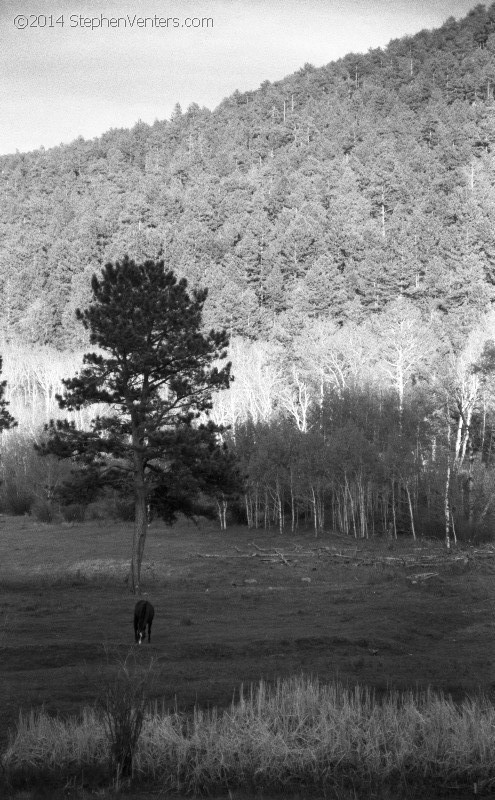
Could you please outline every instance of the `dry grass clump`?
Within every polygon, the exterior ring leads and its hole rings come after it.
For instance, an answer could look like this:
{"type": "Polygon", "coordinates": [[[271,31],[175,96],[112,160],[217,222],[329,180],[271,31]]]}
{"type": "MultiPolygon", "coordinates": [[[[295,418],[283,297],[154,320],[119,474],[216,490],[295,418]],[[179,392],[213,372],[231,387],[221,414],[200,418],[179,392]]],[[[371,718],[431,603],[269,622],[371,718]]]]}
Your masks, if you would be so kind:
{"type": "Polygon", "coordinates": [[[48,715],[43,709],[37,712],[32,711],[27,715],[20,714],[16,732],[11,738],[9,745],[1,761],[8,772],[14,774],[18,772],[34,775],[39,771],[45,775],[52,772],[78,770],[90,765],[98,765],[108,757],[108,743],[102,718],[91,708],[85,708],[80,717],[61,718],[48,715]]]}
{"type": "Polygon", "coordinates": [[[117,667],[109,681],[104,681],[98,704],[102,712],[105,731],[110,747],[110,769],[115,773],[117,782],[121,779],[132,776],[136,752],[144,722],[149,695],[155,673],[153,660],[146,665],[142,665],[136,657],[136,653],[131,651],[126,658],[117,661],[117,667]]]}
{"type": "MultiPolygon", "coordinates": [[[[495,708],[485,699],[470,699],[458,704],[438,693],[391,692],[379,702],[367,688],[348,689],[337,683],[325,687],[316,680],[299,677],[270,686],[263,681],[246,691],[241,690],[239,700],[224,712],[196,710],[192,715],[162,713],[157,707],[145,716],[134,760],[134,775],[162,783],[170,790],[195,793],[261,786],[275,790],[300,786],[318,788],[348,785],[350,781],[354,787],[393,786],[400,780],[419,786],[429,783],[472,787],[473,782],[483,785],[493,779],[495,763],[495,708]]],[[[34,774],[38,765],[49,763],[62,774],[68,765],[108,760],[109,748],[101,718],[93,711],[86,711],[79,722],[52,720],[42,713],[22,719],[2,760],[8,775],[29,764],[34,774]]]]}
{"type": "Polygon", "coordinates": [[[129,561],[125,559],[105,558],[89,559],[80,560],[68,566],[66,571],[70,575],[76,575],[87,579],[110,578],[124,578],[127,574],[129,570],[129,561]]]}

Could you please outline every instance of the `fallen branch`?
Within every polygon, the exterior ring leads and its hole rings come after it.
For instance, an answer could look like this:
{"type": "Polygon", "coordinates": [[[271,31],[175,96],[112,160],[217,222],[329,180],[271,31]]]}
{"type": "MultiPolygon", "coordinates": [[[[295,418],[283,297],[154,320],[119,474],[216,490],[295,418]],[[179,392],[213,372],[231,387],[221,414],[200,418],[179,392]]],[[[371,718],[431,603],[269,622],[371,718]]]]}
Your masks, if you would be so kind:
{"type": "Polygon", "coordinates": [[[258,553],[246,554],[224,554],[212,553],[212,554],[196,552],[196,555],[202,558],[214,558],[225,559],[248,558],[254,558],[258,556],[258,553]]]}
{"type": "Polygon", "coordinates": [[[284,563],[288,566],[294,566],[294,565],[289,563],[289,561],[285,558],[284,554],[276,550],[276,553],[282,561],[284,563]]]}
{"type": "Polygon", "coordinates": [[[412,581],[422,580],[426,580],[432,577],[437,576],[440,574],[437,572],[428,572],[426,573],[420,573],[408,576],[408,578],[412,581]]]}

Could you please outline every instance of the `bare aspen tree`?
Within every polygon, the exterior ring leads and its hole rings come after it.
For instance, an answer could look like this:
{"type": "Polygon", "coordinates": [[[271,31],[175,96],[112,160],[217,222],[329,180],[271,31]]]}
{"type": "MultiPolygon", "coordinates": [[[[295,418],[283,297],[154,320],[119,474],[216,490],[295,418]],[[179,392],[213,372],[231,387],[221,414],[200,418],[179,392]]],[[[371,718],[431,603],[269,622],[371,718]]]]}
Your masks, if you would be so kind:
{"type": "Polygon", "coordinates": [[[418,310],[408,301],[399,296],[376,320],[374,328],[377,339],[378,351],[378,366],[383,375],[389,379],[390,385],[397,394],[399,414],[402,418],[404,406],[404,398],[407,385],[413,375],[431,354],[433,346],[432,338],[418,310]]]}
{"type": "Polygon", "coordinates": [[[299,431],[306,433],[308,429],[308,417],[311,401],[310,389],[308,385],[302,378],[296,366],[293,364],[291,372],[291,380],[289,385],[279,396],[283,407],[287,410],[294,420],[299,431]]]}

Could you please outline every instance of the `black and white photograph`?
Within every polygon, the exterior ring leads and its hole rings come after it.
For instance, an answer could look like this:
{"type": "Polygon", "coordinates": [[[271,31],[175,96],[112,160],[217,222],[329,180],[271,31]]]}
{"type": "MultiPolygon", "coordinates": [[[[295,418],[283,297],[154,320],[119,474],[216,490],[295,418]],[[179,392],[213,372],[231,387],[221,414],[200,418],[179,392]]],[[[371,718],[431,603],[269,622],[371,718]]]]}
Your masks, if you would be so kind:
{"type": "Polygon", "coordinates": [[[13,800],[188,800],[463,800],[495,796],[495,4],[451,0],[0,0],[0,796],[13,800]]]}

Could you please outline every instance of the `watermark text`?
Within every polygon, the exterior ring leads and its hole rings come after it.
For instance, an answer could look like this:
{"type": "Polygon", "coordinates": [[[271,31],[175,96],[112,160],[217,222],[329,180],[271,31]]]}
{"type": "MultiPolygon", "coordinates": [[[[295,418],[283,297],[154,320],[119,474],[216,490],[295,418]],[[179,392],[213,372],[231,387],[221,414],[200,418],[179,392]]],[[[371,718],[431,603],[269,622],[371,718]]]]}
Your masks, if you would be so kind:
{"type": "Polygon", "coordinates": [[[30,29],[64,29],[62,28],[93,30],[126,29],[161,29],[184,28],[214,28],[214,21],[213,17],[166,17],[155,14],[151,16],[140,16],[136,14],[127,14],[120,16],[109,16],[101,14],[90,17],[75,13],[70,15],[62,14],[41,14],[18,14],[13,19],[13,26],[19,30],[30,29]]]}

